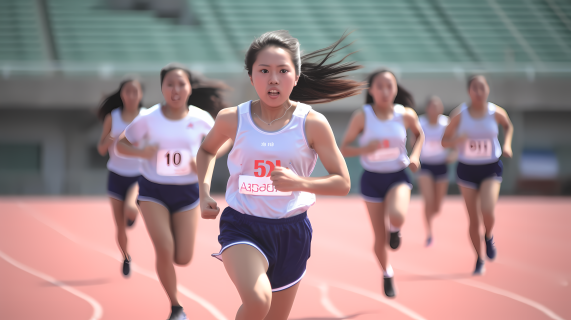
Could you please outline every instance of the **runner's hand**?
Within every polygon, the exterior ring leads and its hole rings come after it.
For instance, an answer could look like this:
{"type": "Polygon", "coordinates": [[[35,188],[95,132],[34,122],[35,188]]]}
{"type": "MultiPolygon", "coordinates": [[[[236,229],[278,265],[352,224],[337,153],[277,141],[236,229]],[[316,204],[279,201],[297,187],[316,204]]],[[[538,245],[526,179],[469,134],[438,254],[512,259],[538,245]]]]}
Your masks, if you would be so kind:
{"type": "Polygon", "coordinates": [[[204,196],[204,197],[200,199],[200,201],[201,215],[203,219],[216,219],[216,218],[220,211],[220,209],[217,205],[217,203],[212,197],[208,196],[204,196]]]}
{"type": "Polygon", "coordinates": [[[300,189],[300,177],[291,170],[289,168],[276,166],[274,170],[271,173],[270,179],[273,183],[273,185],[277,190],[282,192],[299,191],[300,189]]]}

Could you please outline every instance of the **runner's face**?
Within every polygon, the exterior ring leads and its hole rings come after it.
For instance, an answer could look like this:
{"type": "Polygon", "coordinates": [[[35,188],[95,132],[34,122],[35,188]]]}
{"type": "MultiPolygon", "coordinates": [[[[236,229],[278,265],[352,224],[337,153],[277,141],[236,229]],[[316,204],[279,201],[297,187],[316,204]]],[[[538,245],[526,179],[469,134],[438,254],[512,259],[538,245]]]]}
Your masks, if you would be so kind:
{"type": "Polygon", "coordinates": [[[192,91],[191,85],[187,75],[184,71],[179,69],[175,69],[168,72],[163,79],[162,90],[163,95],[168,106],[177,108],[182,107],[187,107],[186,102],[187,104],[188,97],[191,95],[192,91]]]}
{"type": "Polygon", "coordinates": [[[443,113],[443,106],[441,100],[436,98],[432,98],[426,108],[426,111],[427,115],[431,120],[436,118],[443,113]]]}
{"type": "Polygon", "coordinates": [[[120,95],[125,109],[131,111],[138,109],[141,100],[143,95],[141,84],[137,81],[130,81],[123,85],[120,95]]]}
{"type": "Polygon", "coordinates": [[[392,106],[398,91],[397,83],[396,79],[392,73],[388,72],[384,72],[377,75],[374,79],[369,90],[370,95],[372,96],[374,101],[376,105],[381,106],[392,106]]]}
{"type": "Polygon", "coordinates": [[[285,104],[289,99],[291,93],[299,78],[296,74],[296,70],[290,55],[288,51],[280,47],[270,46],[260,51],[254,64],[252,69],[251,82],[261,100],[269,107],[279,107],[285,104]]]}
{"type": "Polygon", "coordinates": [[[487,82],[485,78],[481,76],[477,76],[470,84],[469,89],[469,94],[473,105],[481,105],[487,102],[488,97],[489,93],[489,87],[487,82]]]}

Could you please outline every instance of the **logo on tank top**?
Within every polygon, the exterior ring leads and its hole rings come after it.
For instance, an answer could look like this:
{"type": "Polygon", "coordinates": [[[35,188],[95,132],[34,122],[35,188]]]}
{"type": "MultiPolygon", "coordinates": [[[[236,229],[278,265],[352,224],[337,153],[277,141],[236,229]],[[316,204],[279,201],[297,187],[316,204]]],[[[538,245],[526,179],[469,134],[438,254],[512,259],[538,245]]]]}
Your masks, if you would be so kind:
{"type": "Polygon", "coordinates": [[[187,126],[187,128],[193,128],[193,123],[189,123],[187,126]]]}

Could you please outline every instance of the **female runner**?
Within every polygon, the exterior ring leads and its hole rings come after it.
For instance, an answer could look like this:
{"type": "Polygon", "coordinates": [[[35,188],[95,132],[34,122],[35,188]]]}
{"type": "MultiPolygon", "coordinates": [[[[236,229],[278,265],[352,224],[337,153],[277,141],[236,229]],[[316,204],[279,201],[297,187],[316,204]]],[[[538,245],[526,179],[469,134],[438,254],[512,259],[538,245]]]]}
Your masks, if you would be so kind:
{"type": "Polygon", "coordinates": [[[470,78],[468,82],[468,91],[471,101],[470,105],[464,104],[457,108],[459,113],[453,117],[442,138],[442,146],[446,148],[456,147],[458,151],[457,181],[466,204],[470,220],[469,227],[469,232],[471,240],[477,255],[476,265],[474,271],[474,275],[480,275],[485,272],[484,261],[481,257],[480,215],[482,217],[485,229],[486,254],[491,261],[496,258],[496,249],[492,232],[495,220],[494,211],[499,194],[502,177],[503,165],[500,159],[502,152],[498,139],[498,124],[502,126],[505,134],[503,147],[503,156],[512,157],[511,143],[513,134],[513,126],[505,110],[487,101],[489,93],[489,88],[486,78],[480,74],[470,78]]]}
{"type": "Polygon", "coordinates": [[[189,70],[180,65],[170,64],[160,71],[161,87],[165,102],[151,108],[132,122],[126,129],[118,145],[118,151],[123,154],[143,158],[139,183],[139,201],[142,214],[155,249],[157,274],[171,302],[171,314],[169,319],[174,320],[187,319],[177,297],[177,284],[174,264],[183,266],[188,264],[192,257],[199,212],[199,200],[195,156],[204,136],[209,132],[214,123],[211,113],[215,114],[222,106],[218,91],[214,88],[200,88],[200,83],[193,79],[189,70]],[[192,105],[193,101],[202,101],[201,109],[192,105]],[[145,148],[133,147],[138,143],[145,143],[145,148]]]}
{"type": "Polygon", "coordinates": [[[100,140],[98,144],[98,151],[103,157],[108,151],[109,155],[107,166],[109,171],[108,178],[108,191],[113,211],[116,228],[117,241],[124,260],[121,273],[126,277],[130,275],[130,256],[127,249],[127,242],[126,227],[131,227],[136,219],[138,212],[136,201],[138,193],[138,186],[137,182],[140,175],[139,168],[140,160],[135,158],[125,158],[117,155],[115,151],[117,139],[138,114],[142,104],[143,93],[141,83],[135,79],[128,79],[121,82],[119,89],[104,100],[98,112],[98,116],[103,122],[103,128],[100,140]]]}
{"type": "Polygon", "coordinates": [[[394,74],[386,70],[381,70],[370,75],[368,83],[369,87],[365,106],[354,113],[341,145],[341,150],[346,157],[360,156],[362,165],[365,170],[361,179],[361,191],[367,207],[375,235],[374,249],[380,264],[384,271],[384,291],[386,296],[392,297],[396,296],[393,280],[393,270],[388,261],[386,246],[387,238],[391,249],[396,250],[400,244],[400,229],[404,223],[409,204],[412,185],[404,168],[408,167],[415,173],[420,166],[419,158],[424,139],[424,134],[420,126],[416,112],[412,109],[414,102],[411,94],[399,85],[394,74]],[[407,128],[415,135],[415,143],[409,158],[406,148],[407,128]],[[361,134],[358,147],[349,145],[361,134]],[[386,233],[386,222],[388,216],[390,238],[386,233]]]}
{"type": "Polygon", "coordinates": [[[420,155],[421,167],[418,173],[418,183],[425,203],[424,207],[427,231],[426,246],[430,246],[433,240],[432,225],[432,221],[435,216],[440,210],[443,199],[447,192],[448,188],[448,173],[447,164],[455,160],[455,153],[443,148],[441,142],[444,132],[449,122],[449,118],[442,114],[444,109],[442,102],[438,96],[432,96],[426,108],[426,114],[419,117],[419,121],[425,135],[425,141],[420,155]]]}
{"type": "Polygon", "coordinates": [[[312,229],[306,212],[315,202],[315,194],[334,195],[346,195],[350,188],[350,179],[345,162],[337,146],[330,126],[324,116],[314,111],[306,103],[324,103],[359,94],[363,84],[343,78],[342,73],[360,68],[350,63],[327,63],[330,56],[343,48],[337,48],[346,35],[329,47],[301,56],[299,42],[285,30],[267,32],[253,41],[246,55],[245,62],[250,79],[260,99],[246,102],[234,108],[222,110],[213,127],[205,139],[197,155],[202,215],[204,219],[214,219],[220,211],[215,200],[210,195],[210,183],[214,167],[214,157],[221,145],[228,139],[235,140],[234,147],[228,156],[228,167],[231,175],[227,185],[226,200],[229,206],[221,214],[219,242],[222,250],[214,255],[222,261],[242,300],[236,320],[287,319],[309,258],[312,229]],[[329,175],[323,177],[309,177],[319,156],[329,175]],[[319,57],[318,64],[310,61],[319,57]]]}

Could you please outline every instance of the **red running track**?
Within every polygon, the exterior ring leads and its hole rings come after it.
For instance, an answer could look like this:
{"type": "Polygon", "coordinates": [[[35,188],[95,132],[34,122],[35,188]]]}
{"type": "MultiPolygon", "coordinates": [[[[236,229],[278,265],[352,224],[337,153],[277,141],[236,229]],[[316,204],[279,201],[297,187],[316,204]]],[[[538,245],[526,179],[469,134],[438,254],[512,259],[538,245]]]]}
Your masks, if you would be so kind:
{"type": "MultiPolygon", "coordinates": [[[[445,200],[443,211],[435,222],[435,244],[429,248],[424,247],[424,230],[421,199],[413,198],[403,232],[403,241],[399,250],[389,254],[394,270],[398,293],[397,299],[386,299],[382,293],[382,274],[372,253],[372,233],[364,203],[357,197],[319,197],[317,204],[309,210],[314,232],[311,258],[290,317],[299,320],[357,319],[571,319],[571,198],[519,198],[501,197],[497,207],[495,237],[499,252],[496,261],[486,263],[487,273],[481,277],[470,276],[476,259],[467,233],[467,215],[460,198],[450,197],[445,200]]],[[[0,198],[0,319],[75,319],[79,320],[114,319],[166,319],[170,310],[168,300],[155,276],[153,249],[141,218],[128,233],[130,250],[134,262],[133,275],[127,280],[120,275],[121,257],[114,239],[114,226],[109,203],[106,198],[15,198],[0,198]]],[[[220,261],[209,256],[220,249],[217,241],[218,221],[200,220],[194,257],[189,267],[177,268],[181,300],[190,319],[232,319],[241,302],[220,261]]]]}

